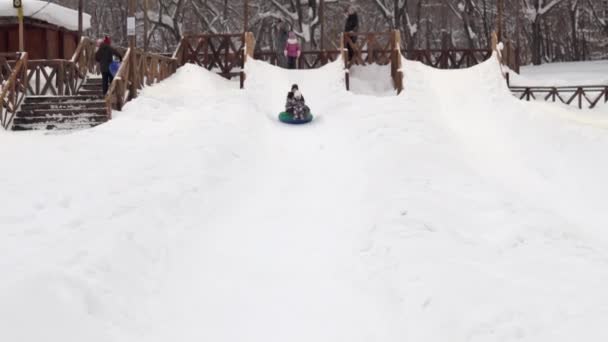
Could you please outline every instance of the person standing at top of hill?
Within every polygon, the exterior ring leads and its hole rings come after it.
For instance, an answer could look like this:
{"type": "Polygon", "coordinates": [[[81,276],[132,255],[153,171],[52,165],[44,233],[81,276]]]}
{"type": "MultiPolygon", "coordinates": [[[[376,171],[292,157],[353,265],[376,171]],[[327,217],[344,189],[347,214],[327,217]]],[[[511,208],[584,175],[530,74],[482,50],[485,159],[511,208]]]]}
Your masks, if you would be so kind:
{"type": "MultiPolygon", "coordinates": [[[[344,32],[347,33],[357,32],[359,29],[359,19],[355,7],[352,5],[348,7],[347,12],[346,11],[347,17],[344,32]]],[[[348,53],[348,57],[349,61],[353,58],[354,52],[350,44],[347,44],[348,53]]],[[[351,37],[352,43],[356,43],[358,37],[351,37]]]]}
{"type": "MultiPolygon", "coordinates": [[[[280,20],[278,26],[278,38],[276,42],[276,51],[284,51],[286,45],[289,38],[289,33],[291,29],[287,23],[280,20]]],[[[287,67],[287,57],[281,54],[277,54],[277,62],[279,66],[283,67],[287,67]]]]}
{"type": "Polygon", "coordinates": [[[284,53],[288,60],[288,69],[296,69],[297,59],[301,56],[301,51],[299,43],[295,34],[295,32],[291,31],[289,33],[289,37],[285,46],[284,53]]]}
{"type": "Polygon", "coordinates": [[[110,66],[113,61],[113,56],[116,56],[122,63],[122,55],[115,49],[111,45],[111,38],[108,36],[106,36],[100,45],[95,55],[96,60],[100,66],[100,70],[102,74],[102,82],[103,94],[105,97],[109,89],[109,86],[113,80],[113,77],[110,71],[110,66]]]}

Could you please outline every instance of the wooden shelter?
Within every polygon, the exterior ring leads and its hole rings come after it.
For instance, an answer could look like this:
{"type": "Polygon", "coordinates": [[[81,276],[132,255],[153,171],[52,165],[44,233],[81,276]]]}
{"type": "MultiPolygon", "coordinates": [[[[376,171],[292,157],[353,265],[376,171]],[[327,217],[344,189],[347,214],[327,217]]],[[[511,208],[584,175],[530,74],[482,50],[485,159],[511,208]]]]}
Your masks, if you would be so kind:
{"type": "MultiPolygon", "coordinates": [[[[79,43],[78,30],[78,12],[55,4],[43,5],[47,2],[28,0],[24,5],[24,47],[30,59],[71,59],[79,43]]],[[[19,29],[17,11],[11,8],[0,8],[0,53],[10,53],[19,51],[19,29]]],[[[84,15],[84,29],[88,29],[90,25],[90,15],[84,15]]]]}

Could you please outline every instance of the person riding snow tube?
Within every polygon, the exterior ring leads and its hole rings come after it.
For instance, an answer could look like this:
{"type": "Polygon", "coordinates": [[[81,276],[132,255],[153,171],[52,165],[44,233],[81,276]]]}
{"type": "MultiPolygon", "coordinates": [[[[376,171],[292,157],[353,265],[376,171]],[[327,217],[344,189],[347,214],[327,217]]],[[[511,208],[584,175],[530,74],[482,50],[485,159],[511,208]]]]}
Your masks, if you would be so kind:
{"type": "Polygon", "coordinates": [[[290,92],[288,93],[286,103],[286,110],[279,115],[279,120],[285,123],[294,124],[300,124],[307,123],[313,120],[313,117],[308,106],[306,106],[304,97],[301,93],[297,84],[294,84],[290,92]]]}

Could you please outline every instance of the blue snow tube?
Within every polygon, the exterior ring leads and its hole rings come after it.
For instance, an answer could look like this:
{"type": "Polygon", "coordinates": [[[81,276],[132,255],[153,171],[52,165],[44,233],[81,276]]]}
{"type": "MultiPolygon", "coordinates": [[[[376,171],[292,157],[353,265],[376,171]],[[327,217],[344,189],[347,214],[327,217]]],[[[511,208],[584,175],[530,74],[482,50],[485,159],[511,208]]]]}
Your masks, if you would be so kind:
{"type": "Polygon", "coordinates": [[[296,120],[292,114],[285,112],[283,112],[279,114],[279,120],[284,123],[289,124],[304,124],[308,123],[312,121],[314,117],[311,113],[307,113],[305,117],[302,119],[298,119],[296,120]]]}
{"type": "Polygon", "coordinates": [[[110,68],[110,72],[113,78],[114,77],[115,77],[118,72],[118,71],[120,67],[121,63],[116,61],[113,61],[110,65],[109,70],[110,68]]]}

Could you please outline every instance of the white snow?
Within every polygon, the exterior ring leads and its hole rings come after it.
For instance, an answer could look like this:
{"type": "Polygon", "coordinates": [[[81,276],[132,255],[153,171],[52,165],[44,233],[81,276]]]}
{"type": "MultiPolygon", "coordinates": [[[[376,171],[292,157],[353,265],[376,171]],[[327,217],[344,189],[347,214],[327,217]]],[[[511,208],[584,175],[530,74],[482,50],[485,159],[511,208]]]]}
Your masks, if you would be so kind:
{"type": "MultiPolygon", "coordinates": [[[[32,0],[23,0],[23,9],[25,17],[31,17],[61,27],[74,31],[78,31],[78,11],[58,5],[48,1],[32,0]]],[[[13,6],[13,0],[0,0],[0,17],[17,17],[17,10],[13,6]]],[[[83,29],[86,30],[90,29],[91,16],[85,13],[83,15],[83,29]]]]}
{"type": "Polygon", "coordinates": [[[399,97],[363,96],[345,91],[341,61],[313,71],[287,71],[256,61],[247,62],[247,90],[195,66],[187,65],[165,82],[147,89],[110,122],[95,128],[66,135],[0,132],[0,182],[0,341],[39,342],[293,341],[383,341],[502,341],[543,342],[604,341],[608,339],[608,236],[607,131],[594,121],[580,123],[571,112],[547,105],[522,102],[511,96],[501,77],[495,58],[477,67],[458,71],[433,70],[418,63],[404,61],[406,90],[399,97]],[[291,84],[298,83],[317,120],[306,126],[286,126],[275,120],[291,84]]]}
{"type": "Polygon", "coordinates": [[[608,85],[608,60],[600,60],[602,61],[582,62],[572,62],[543,64],[539,66],[522,66],[520,75],[512,73],[511,78],[513,85],[548,86],[573,86],[596,85],[608,85]]]}
{"type": "Polygon", "coordinates": [[[395,96],[396,92],[393,85],[393,81],[391,77],[391,65],[384,65],[370,64],[372,65],[360,66],[353,66],[350,70],[350,89],[353,93],[363,95],[386,96],[395,96]]]}

